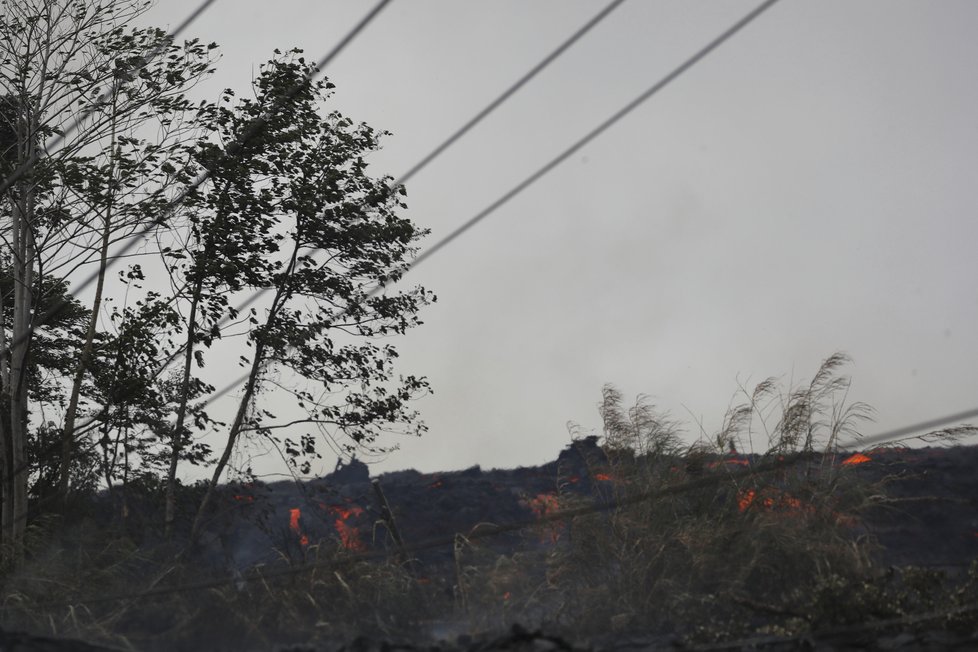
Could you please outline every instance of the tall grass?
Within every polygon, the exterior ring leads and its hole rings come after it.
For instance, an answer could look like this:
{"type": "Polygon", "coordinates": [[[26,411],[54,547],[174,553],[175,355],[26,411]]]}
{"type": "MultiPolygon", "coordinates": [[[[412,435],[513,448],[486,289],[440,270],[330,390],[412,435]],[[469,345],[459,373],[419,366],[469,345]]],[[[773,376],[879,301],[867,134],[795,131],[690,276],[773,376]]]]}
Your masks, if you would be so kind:
{"type": "Polygon", "coordinates": [[[313,542],[301,561],[282,548],[282,565],[311,564],[293,575],[229,582],[212,588],[111,602],[92,600],[93,596],[128,593],[201,581],[208,574],[188,556],[176,562],[169,548],[149,549],[124,532],[96,531],[89,521],[34,523],[31,565],[5,575],[2,592],[3,626],[152,650],[265,649],[292,644],[331,646],[359,635],[406,641],[461,634],[488,634],[518,622],[578,639],[642,632],[670,633],[693,640],[716,640],[758,633],[795,634],[862,620],[896,617],[924,609],[947,608],[978,600],[978,573],[955,585],[922,569],[880,570],[873,562],[878,545],[858,528],[861,513],[885,497],[886,483],[868,484],[838,461],[839,444],[853,440],[871,413],[867,405],[847,402],[848,380],[840,374],[847,359],[836,354],[825,360],[808,384],[782,390],[773,378],[741,391],[742,403],[730,408],[719,430],[688,444],[678,422],[658,412],[645,396],[628,406],[617,388],[605,386],[598,410],[604,427],[599,447],[577,438],[587,482],[568,463],[558,468],[553,495],[527,497],[527,505],[544,512],[602,503],[607,508],[526,529],[522,546],[502,553],[487,542],[456,535],[449,562],[421,564],[418,560],[350,561],[332,542],[313,542]],[[699,482],[696,490],[674,491],[689,482],[699,482]],[[658,496],[648,500],[628,500],[644,493],[658,496]],[[786,464],[761,472],[775,459],[786,464]]]}

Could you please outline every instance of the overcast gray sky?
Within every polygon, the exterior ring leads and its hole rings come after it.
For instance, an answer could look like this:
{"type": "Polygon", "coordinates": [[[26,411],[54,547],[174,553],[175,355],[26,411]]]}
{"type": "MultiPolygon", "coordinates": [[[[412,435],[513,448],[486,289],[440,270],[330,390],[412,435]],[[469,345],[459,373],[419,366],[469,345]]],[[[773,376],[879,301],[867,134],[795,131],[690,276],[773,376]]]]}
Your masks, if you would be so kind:
{"type": "MultiPolygon", "coordinates": [[[[413,467],[424,471],[537,464],[553,458],[569,440],[565,422],[600,428],[596,406],[603,383],[614,383],[630,397],[643,392],[698,434],[693,418],[715,431],[737,388],[773,375],[806,382],[823,358],[840,349],[853,356],[851,400],[867,401],[880,412],[867,434],[978,406],[978,218],[978,79],[973,70],[978,57],[978,3],[961,0],[785,0],[565,164],[406,277],[435,291],[440,300],[422,314],[426,324],[398,342],[403,371],[429,376],[436,394],[417,403],[431,431],[422,439],[407,439],[377,470],[413,467]]],[[[374,174],[402,174],[607,3],[587,0],[395,0],[325,72],[337,86],[333,106],[351,118],[393,132],[372,162],[374,174]]],[[[466,220],[637,95],[755,6],[757,0],[630,0],[493,115],[408,184],[409,217],[439,238],[466,220]]],[[[216,75],[199,92],[214,100],[222,87],[246,89],[257,67],[277,48],[302,47],[315,59],[330,48],[375,3],[364,0],[218,0],[186,35],[220,43],[223,55],[216,75]]],[[[162,0],[145,22],[173,28],[199,0],[162,0]]],[[[282,470],[272,457],[257,468],[282,470]]]]}

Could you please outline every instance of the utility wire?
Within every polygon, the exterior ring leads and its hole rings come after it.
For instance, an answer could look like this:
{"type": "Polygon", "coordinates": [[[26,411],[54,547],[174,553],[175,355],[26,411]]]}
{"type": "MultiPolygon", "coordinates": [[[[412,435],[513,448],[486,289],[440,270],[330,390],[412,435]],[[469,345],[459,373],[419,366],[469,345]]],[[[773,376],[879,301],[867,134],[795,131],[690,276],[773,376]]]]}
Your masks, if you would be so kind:
{"type": "Polygon", "coordinates": [[[626,0],[614,0],[575,32],[516,82],[512,85],[469,121],[450,136],[427,155],[398,178],[392,185],[397,187],[405,183],[490,114],[552,62],[558,58],[569,48],[626,0]]]}
{"type": "Polygon", "coordinates": [[[494,202],[461,225],[415,259],[411,266],[412,270],[459,237],[554,169],[585,146],[684,73],[775,4],[779,0],[767,0],[737,22],[617,112],[494,202]]]}
{"type": "MultiPolygon", "coordinates": [[[[489,104],[394,181],[391,185],[393,189],[403,185],[459,140],[473,128],[492,113],[507,100],[559,57],[568,49],[621,5],[626,0],[614,0],[583,25],[489,104]]],[[[262,288],[254,293],[235,309],[240,314],[268,292],[270,288],[262,288]]],[[[231,317],[225,316],[220,323],[221,327],[231,317]]],[[[223,396],[227,389],[215,395],[215,397],[223,396]]],[[[233,388],[240,380],[229,386],[233,388]]]]}
{"type": "MultiPolygon", "coordinates": [[[[669,84],[779,1],[767,0],[760,5],[714,39],[629,103],[491,204],[445,236],[420,255],[407,267],[404,274],[412,270],[455,240],[551,171],[647,100],[669,84]]],[[[246,380],[250,374],[244,374],[208,398],[206,402],[210,403],[222,397],[246,380]]],[[[368,298],[378,295],[384,288],[378,287],[366,294],[368,298]]],[[[345,310],[334,316],[333,321],[345,315],[345,310]]],[[[256,295],[241,307],[247,306],[256,299],[256,295]]],[[[417,171],[412,168],[407,176],[417,171]]],[[[416,166],[419,171],[423,165],[416,166]]],[[[453,140],[452,136],[446,143],[453,140]]]]}
{"type": "MultiPolygon", "coordinates": [[[[320,73],[380,12],[392,0],[380,0],[341,40],[336,46],[320,59],[304,80],[287,91],[267,112],[266,117],[277,111],[297,94],[305,84],[315,79],[320,73]]],[[[159,217],[147,225],[140,231],[128,236],[129,242],[120,250],[115,252],[107,268],[111,268],[119,259],[137,245],[141,238],[164,223],[174,210],[179,207],[188,196],[209,178],[211,171],[205,170],[177,195],[161,212],[159,217]]],[[[4,352],[6,354],[29,338],[37,326],[45,323],[52,316],[64,308],[69,302],[62,298],[41,317],[38,324],[32,323],[27,332],[23,334],[8,345],[4,352]]],[[[267,119],[263,117],[256,120],[244,132],[241,137],[227,148],[227,155],[233,156],[241,146],[263,130],[267,119]]],[[[98,278],[100,271],[95,270],[73,290],[76,295],[98,278]]],[[[208,4],[215,1],[208,0],[208,4]]]]}
{"type": "Polygon", "coordinates": [[[978,408],[967,410],[945,416],[890,430],[866,438],[858,439],[842,445],[843,450],[857,446],[862,447],[879,443],[891,442],[905,436],[930,430],[955,422],[960,422],[966,419],[978,417],[978,408]]]}

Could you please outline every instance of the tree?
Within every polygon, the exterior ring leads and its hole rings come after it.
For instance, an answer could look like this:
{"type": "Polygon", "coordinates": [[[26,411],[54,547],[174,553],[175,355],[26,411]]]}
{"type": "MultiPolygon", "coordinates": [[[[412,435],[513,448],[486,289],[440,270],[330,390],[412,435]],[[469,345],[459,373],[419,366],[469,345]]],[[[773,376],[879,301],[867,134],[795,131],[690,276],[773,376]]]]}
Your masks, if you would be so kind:
{"type": "Polygon", "coordinates": [[[4,171],[24,171],[10,183],[4,178],[4,243],[12,257],[14,284],[9,338],[0,343],[11,349],[0,375],[10,406],[9,431],[2,432],[3,470],[14,502],[4,510],[4,537],[17,555],[23,533],[23,519],[13,517],[26,510],[26,476],[23,451],[29,417],[26,377],[34,327],[38,326],[37,289],[48,275],[65,278],[94,259],[98,266],[91,318],[76,362],[63,427],[60,491],[67,494],[73,453],[73,440],[83,385],[91,361],[112,246],[165,219],[168,187],[184,178],[181,146],[187,135],[183,115],[194,108],[183,94],[210,70],[210,49],[193,40],[177,46],[162,29],[132,27],[130,23],[150,6],[148,0],[0,0],[0,83],[7,95],[1,107],[4,171]],[[63,136],[57,148],[46,145],[51,136],[63,136]],[[150,140],[140,136],[154,125],[157,136],[150,140]]]}
{"type": "MultiPolygon", "coordinates": [[[[64,408],[63,382],[73,372],[90,314],[70,293],[64,281],[48,277],[43,279],[37,295],[37,311],[49,314],[48,322],[35,330],[32,339],[31,355],[26,370],[26,390],[29,401],[42,416],[53,416],[64,408]]],[[[49,499],[56,484],[59,468],[56,457],[51,454],[61,447],[53,445],[60,442],[60,429],[51,427],[52,421],[43,418],[36,435],[25,440],[24,464],[28,466],[32,479],[29,494],[39,499],[49,499]]],[[[12,266],[9,260],[0,260],[0,324],[9,324],[13,316],[13,307],[9,299],[14,294],[15,286],[12,266]]],[[[10,432],[10,396],[0,394],[0,431],[10,432]]],[[[8,503],[14,499],[9,486],[0,486],[0,493],[8,503]]]]}
{"type": "Polygon", "coordinates": [[[321,117],[318,106],[329,97],[330,83],[309,81],[315,69],[294,49],[263,66],[254,84],[254,98],[230,107],[231,95],[214,113],[213,129],[219,143],[240,143],[258,119],[264,124],[259,136],[248,140],[238,156],[211,141],[202,145],[200,160],[211,172],[211,192],[197,199],[200,251],[207,253],[195,259],[194,273],[206,275],[211,286],[270,288],[270,303],[261,311],[251,310],[248,345],[252,350],[241,362],[249,369],[244,391],[194,524],[195,531],[241,434],[252,432],[262,436],[290,424],[274,424],[275,415],[254,405],[266,374],[277,368],[308,382],[308,386],[286,387],[306,416],[298,422],[322,428],[334,428],[358,442],[372,442],[383,428],[404,428],[419,435],[424,429],[408,402],[429,389],[426,379],[409,376],[395,378],[393,364],[398,354],[392,345],[378,346],[371,340],[403,332],[419,323],[417,311],[435,298],[422,287],[376,297],[371,292],[397,281],[408,267],[418,240],[427,233],[396,213],[403,207],[403,188],[392,188],[390,177],[370,178],[363,156],[378,147],[379,134],[365,124],[355,124],[335,111],[321,117]],[[224,209],[229,201],[242,208],[224,209]]]}
{"type": "MultiPolygon", "coordinates": [[[[419,324],[417,312],[435,297],[422,288],[374,296],[402,276],[424,232],[397,214],[405,191],[389,179],[368,176],[364,156],[378,147],[380,133],[335,113],[319,113],[332,85],[311,80],[314,70],[296,50],[279,56],[260,70],[252,99],[238,101],[229,90],[219,103],[190,104],[185,92],[210,70],[212,47],[192,41],[177,45],[162,30],[135,28],[130,22],[147,8],[148,0],[0,0],[0,235],[9,263],[10,293],[0,296],[0,404],[0,485],[3,489],[3,544],[20,557],[30,477],[36,478],[34,496],[55,491],[64,500],[73,488],[127,483],[132,474],[158,473],[167,475],[166,524],[173,524],[178,464],[206,462],[210,450],[190,432],[227,425],[209,420],[201,399],[214,390],[193,372],[233,319],[246,326],[248,380],[198,514],[203,514],[241,436],[267,437],[297,423],[368,444],[388,429],[420,434],[424,429],[409,401],[429,389],[426,379],[394,374],[395,348],[375,341],[419,324]],[[33,369],[46,369],[45,321],[51,305],[44,289],[60,283],[57,295],[67,302],[72,279],[91,268],[92,298],[73,317],[71,335],[56,352],[57,372],[38,379],[33,369]],[[141,237],[171,274],[172,290],[161,294],[141,288],[142,260],[119,276],[126,289],[121,305],[113,302],[110,270],[123,241],[141,237]],[[290,373],[287,390],[306,417],[287,425],[255,405],[271,372],[290,373]],[[266,303],[240,316],[230,300],[258,290],[269,291],[266,303]],[[60,443],[57,473],[41,456],[60,443]],[[56,406],[54,419],[38,408],[56,406]],[[166,374],[172,360],[183,364],[166,374]]],[[[288,455],[315,455],[315,436],[306,431],[300,447],[286,443],[288,455]]]]}

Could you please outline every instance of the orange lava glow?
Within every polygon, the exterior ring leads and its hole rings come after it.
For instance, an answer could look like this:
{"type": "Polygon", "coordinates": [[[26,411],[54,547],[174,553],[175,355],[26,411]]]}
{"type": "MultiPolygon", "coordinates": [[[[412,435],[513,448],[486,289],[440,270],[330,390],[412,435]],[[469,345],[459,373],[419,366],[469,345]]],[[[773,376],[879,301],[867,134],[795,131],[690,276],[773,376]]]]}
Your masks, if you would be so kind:
{"type": "Polygon", "coordinates": [[[326,508],[337,517],[334,521],[334,528],[340,538],[341,544],[345,549],[353,551],[364,551],[366,548],[361,539],[359,529],[356,527],[345,522],[352,517],[358,517],[364,512],[361,507],[354,505],[347,506],[339,505],[331,505],[326,508]]]}
{"type": "Polygon", "coordinates": [[[304,547],[309,544],[309,540],[307,536],[301,532],[300,524],[301,512],[300,508],[292,508],[290,511],[290,528],[294,533],[300,537],[300,545],[304,547]]]}
{"type": "Polygon", "coordinates": [[[335,528],[340,537],[341,543],[345,549],[353,551],[361,551],[365,550],[365,546],[361,540],[358,528],[347,525],[342,519],[337,519],[334,523],[335,528]]]}
{"type": "Polygon", "coordinates": [[[871,461],[870,457],[862,453],[855,453],[842,462],[842,465],[846,466],[851,465],[856,465],[866,463],[871,461]]]}
{"type": "Polygon", "coordinates": [[[600,481],[611,481],[613,477],[609,474],[603,473],[598,473],[594,475],[595,480],[600,481]]]}
{"type": "Polygon", "coordinates": [[[810,513],[814,511],[813,506],[803,504],[800,500],[785,493],[770,489],[763,490],[759,493],[752,489],[740,491],[737,498],[739,512],[743,512],[752,507],[766,511],[775,511],[796,514],[810,513]]]}
{"type": "Polygon", "coordinates": [[[744,512],[750,507],[753,502],[756,495],[756,491],[752,490],[742,490],[738,495],[738,505],[739,511],[744,512]]]}
{"type": "MultiPolygon", "coordinates": [[[[557,496],[552,493],[542,493],[527,501],[527,505],[537,518],[542,518],[559,510],[559,502],[557,496]]],[[[556,543],[560,537],[563,529],[563,523],[556,522],[549,524],[548,534],[543,537],[543,541],[548,541],[552,543],[556,543]]]]}
{"type": "Polygon", "coordinates": [[[746,458],[735,456],[730,456],[721,460],[715,461],[708,464],[708,468],[716,468],[728,464],[740,465],[745,467],[750,465],[750,461],[746,458]]]}

